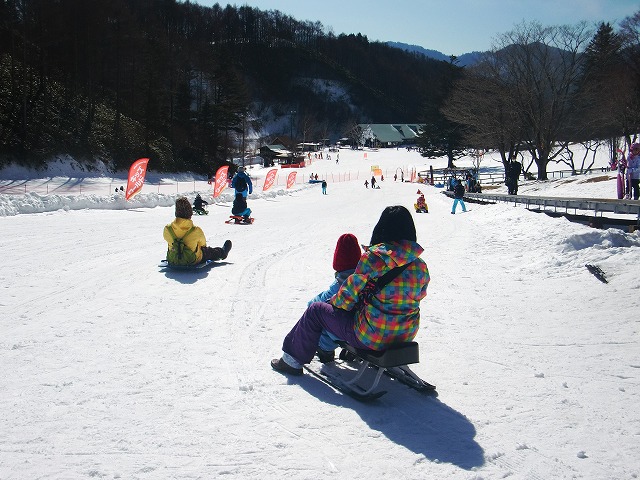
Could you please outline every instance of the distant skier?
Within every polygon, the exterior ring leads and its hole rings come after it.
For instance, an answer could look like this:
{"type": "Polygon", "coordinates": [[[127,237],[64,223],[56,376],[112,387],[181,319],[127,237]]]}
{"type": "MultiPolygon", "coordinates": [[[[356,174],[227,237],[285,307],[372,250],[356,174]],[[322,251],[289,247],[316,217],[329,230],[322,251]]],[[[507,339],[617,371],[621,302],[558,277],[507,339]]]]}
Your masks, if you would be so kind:
{"type": "Polygon", "coordinates": [[[321,186],[322,188],[322,192],[325,196],[326,194],[327,184],[326,180],[323,180],[321,186]]]}

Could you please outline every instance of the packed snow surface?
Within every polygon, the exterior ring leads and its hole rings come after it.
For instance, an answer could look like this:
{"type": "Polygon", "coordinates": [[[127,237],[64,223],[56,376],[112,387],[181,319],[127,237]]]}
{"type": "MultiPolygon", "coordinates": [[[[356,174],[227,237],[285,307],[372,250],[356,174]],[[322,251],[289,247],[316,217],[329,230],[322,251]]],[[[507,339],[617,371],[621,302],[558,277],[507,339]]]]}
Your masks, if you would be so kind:
{"type": "MultiPolygon", "coordinates": [[[[265,168],[250,168],[256,187],[248,202],[257,221],[251,226],[227,225],[232,196],[227,191],[214,200],[205,178],[163,178],[150,172],[144,190],[128,203],[116,189],[126,181],[124,174],[52,172],[39,176],[9,168],[0,174],[0,245],[5,257],[0,273],[0,479],[329,479],[633,479],[640,475],[639,234],[617,229],[598,230],[508,204],[483,205],[467,203],[468,213],[450,215],[452,201],[436,187],[393,180],[394,172],[443,167],[446,161],[422,159],[416,152],[390,150],[368,151],[340,150],[339,164],[325,157],[298,171],[298,184],[286,190],[287,169],[279,172],[277,185],[262,193],[265,168]],[[310,375],[290,379],[270,369],[269,360],[280,356],[283,337],[300,317],[308,300],[329,286],[333,278],[331,262],[337,238],[350,231],[365,245],[384,207],[397,204],[412,208],[418,188],[425,193],[430,213],[413,215],[432,279],[421,306],[420,361],[412,369],[439,389],[437,399],[383,378],[386,396],[365,404],[336,392],[310,375]],[[188,272],[164,271],[157,265],[167,252],[161,229],[173,219],[173,204],[178,193],[194,198],[196,190],[211,202],[208,215],[193,217],[213,247],[232,239],[231,255],[208,271],[188,272]],[[386,174],[378,190],[363,187],[375,164],[386,174]],[[320,185],[305,182],[311,172],[328,179],[328,195],[322,195],[320,185]],[[599,265],[609,281],[603,284],[584,265],[599,265]]],[[[613,172],[521,184],[521,194],[616,198],[613,172]]],[[[487,156],[485,166],[495,169],[501,165],[487,156]]],[[[504,184],[491,191],[506,193],[504,184]]]]}

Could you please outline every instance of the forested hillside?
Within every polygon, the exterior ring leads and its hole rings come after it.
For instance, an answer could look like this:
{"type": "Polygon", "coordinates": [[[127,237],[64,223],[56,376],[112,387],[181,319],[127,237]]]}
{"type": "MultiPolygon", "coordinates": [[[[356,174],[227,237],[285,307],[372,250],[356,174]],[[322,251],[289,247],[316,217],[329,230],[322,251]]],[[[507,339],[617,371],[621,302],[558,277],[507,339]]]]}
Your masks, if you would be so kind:
{"type": "Polygon", "coordinates": [[[151,158],[150,168],[163,171],[190,170],[207,174],[239,153],[247,137],[255,131],[268,142],[272,136],[285,134],[300,142],[340,136],[357,122],[418,122],[427,104],[442,100],[443,83],[450,82],[452,65],[399,50],[357,34],[334,36],[319,23],[301,22],[278,11],[261,11],[254,8],[216,5],[210,8],[171,0],[1,0],[0,11],[0,165],[13,161],[39,166],[55,154],[70,154],[79,159],[101,158],[112,161],[115,168],[127,167],[133,159],[144,155],[151,158]]]}

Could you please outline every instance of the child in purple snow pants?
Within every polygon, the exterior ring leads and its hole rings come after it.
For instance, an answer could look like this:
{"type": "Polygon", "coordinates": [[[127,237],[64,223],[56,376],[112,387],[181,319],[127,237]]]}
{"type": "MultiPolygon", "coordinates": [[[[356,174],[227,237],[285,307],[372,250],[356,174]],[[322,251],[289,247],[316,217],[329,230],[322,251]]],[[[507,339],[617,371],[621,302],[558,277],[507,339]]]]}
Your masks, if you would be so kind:
{"type": "Polygon", "coordinates": [[[295,326],[287,335],[284,340],[282,349],[284,353],[289,355],[302,363],[309,363],[315,355],[319,340],[324,329],[357,348],[368,349],[360,342],[355,333],[354,322],[354,313],[337,308],[328,303],[322,302],[315,302],[309,306],[295,326]]]}

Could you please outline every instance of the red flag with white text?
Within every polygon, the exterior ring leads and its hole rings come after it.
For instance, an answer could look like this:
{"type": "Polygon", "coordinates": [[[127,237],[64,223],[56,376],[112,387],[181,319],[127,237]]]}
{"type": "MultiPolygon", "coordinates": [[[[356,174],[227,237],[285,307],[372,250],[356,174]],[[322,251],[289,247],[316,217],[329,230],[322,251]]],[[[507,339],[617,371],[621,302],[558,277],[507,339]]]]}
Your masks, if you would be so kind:
{"type": "Polygon", "coordinates": [[[141,191],[144,181],[149,160],[148,158],[140,158],[133,163],[130,168],[125,196],[125,200],[129,200],[134,196],[141,191]]]}
{"type": "Polygon", "coordinates": [[[217,171],[215,175],[215,180],[213,198],[218,197],[226,187],[228,183],[227,179],[228,171],[229,166],[221,166],[217,171]]]}
{"type": "Polygon", "coordinates": [[[278,170],[276,169],[272,169],[267,173],[263,187],[263,191],[267,190],[274,184],[278,170]]]}
{"type": "Polygon", "coordinates": [[[295,172],[292,172],[288,175],[286,188],[288,189],[292,187],[295,183],[296,176],[297,172],[293,171],[295,172]]]}

